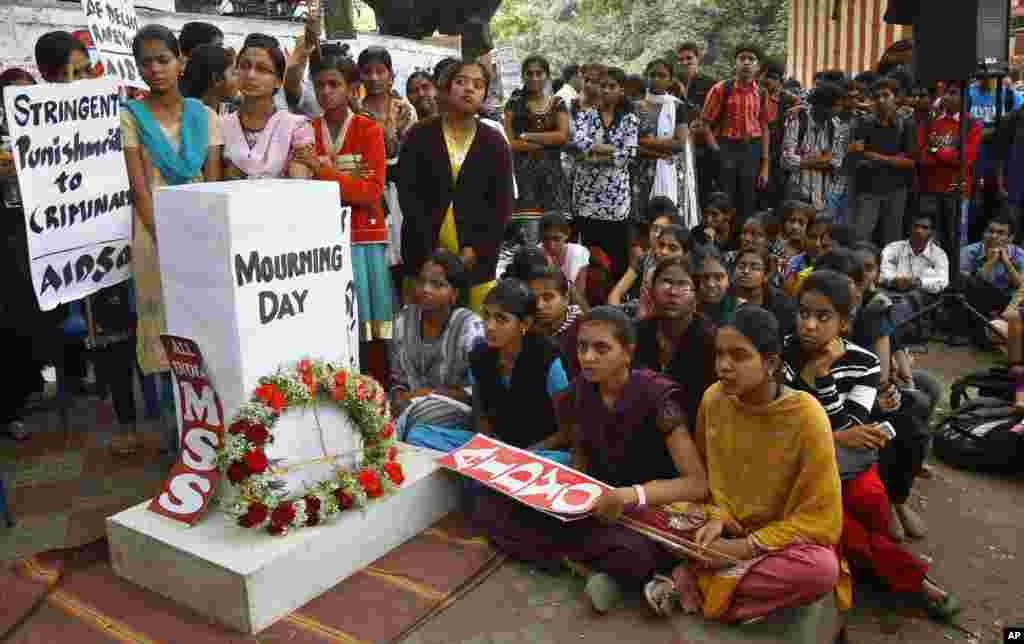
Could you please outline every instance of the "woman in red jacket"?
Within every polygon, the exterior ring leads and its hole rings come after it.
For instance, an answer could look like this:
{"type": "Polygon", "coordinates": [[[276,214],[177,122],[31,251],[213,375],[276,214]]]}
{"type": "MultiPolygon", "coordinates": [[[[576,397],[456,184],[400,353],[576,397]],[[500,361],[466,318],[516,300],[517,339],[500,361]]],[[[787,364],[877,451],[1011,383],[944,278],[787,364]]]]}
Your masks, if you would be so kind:
{"type": "Polygon", "coordinates": [[[359,312],[361,341],[365,344],[365,370],[382,381],[386,375],[386,341],[391,338],[393,311],[393,293],[387,255],[388,231],[382,206],[382,198],[386,173],[384,131],[373,119],[354,113],[350,107],[350,90],[358,82],[359,74],[354,62],[338,48],[324,46],[311,63],[317,96],[324,114],[313,122],[315,150],[305,149],[296,155],[298,161],[311,167],[320,180],[335,181],[339,184],[342,204],[351,207],[352,264],[359,312]]]}

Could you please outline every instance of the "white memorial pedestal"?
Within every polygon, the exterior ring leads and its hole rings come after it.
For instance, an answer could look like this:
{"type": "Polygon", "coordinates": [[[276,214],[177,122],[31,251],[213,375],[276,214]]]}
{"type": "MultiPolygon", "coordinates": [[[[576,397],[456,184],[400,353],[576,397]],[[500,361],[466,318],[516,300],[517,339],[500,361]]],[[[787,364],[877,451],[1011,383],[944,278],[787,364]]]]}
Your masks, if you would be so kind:
{"type": "Polygon", "coordinates": [[[232,524],[223,512],[212,511],[192,528],[147,510],[148,501],[106,519],[112,565],[117,575],[184,605],[220,623],[248,634],[259,632],[321,594],[436,522],[457,506],[459,496],[458,483],[434,463],[440,452],[402,444],[399,458],[407,478],[395,494],[372,501],[365,509],[346,511],[329,524],[295,531],[277,538],[261,530],[245,529],[232,524]]]}

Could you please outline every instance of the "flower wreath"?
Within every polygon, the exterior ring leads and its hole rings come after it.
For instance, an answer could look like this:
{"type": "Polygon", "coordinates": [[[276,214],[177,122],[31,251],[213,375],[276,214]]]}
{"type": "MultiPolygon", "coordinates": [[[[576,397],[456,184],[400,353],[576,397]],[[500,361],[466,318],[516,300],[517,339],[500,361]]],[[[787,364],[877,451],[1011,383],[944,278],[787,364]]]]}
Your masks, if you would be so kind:
{"type": "Polygon", "coordinates": [[[394,424],[388,417],[385,391],[374,379],[316,360],[302,360],[295,367],[261,379],[252,399],[238,410],[218,451],[218,466],[231,484],[230,493],[221,506],[243,528],[266,528],[271,535],[284,535],[291,529],[318,525],[346,510],[365,506],[369,501],[394,491],[405,480],[401,466],[397,461],[394,424]],[[286,484],[278,479],[274,467],[279,461],[270,461],[265,452],[266,446],[274,442],[273,428],[280,416],[290,408],[316,406],[321,401],[331,402],[346,412],[363,443],[362,457],[357,472],[336,468],[334,477],[317,483],[298,497],[290,498],[284,490],[286,484]]]}

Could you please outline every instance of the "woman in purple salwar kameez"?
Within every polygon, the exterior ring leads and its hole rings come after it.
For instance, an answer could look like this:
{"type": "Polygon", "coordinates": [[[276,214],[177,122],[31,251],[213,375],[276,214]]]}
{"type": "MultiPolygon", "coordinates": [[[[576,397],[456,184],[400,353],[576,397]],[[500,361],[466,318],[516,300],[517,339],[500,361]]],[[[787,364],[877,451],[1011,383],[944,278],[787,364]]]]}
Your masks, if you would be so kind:
{"type": "Polygon", "coordinates": [[[658,544],[614,522],[629,508],[705,499],[708,490],[705,470],[690,435],[685,400],[677,384],[650,371],[631,369],[636,332],[629,318],[616,307],[598,306],[581,319],[577,346],[582,373],[558,404],[559,422],[572,436],[574,467],[616,488],[600,498],[595,509],[595,517],[566,524],[497,494],[481,498],[475,516],[496,546],[513,557],[551,569],[567,560],[592,570],[585,589],[596,611],[607,612],[619,601],[621,587],[637,591],[651,575],[672,565],[673,558],[658,544]]]}

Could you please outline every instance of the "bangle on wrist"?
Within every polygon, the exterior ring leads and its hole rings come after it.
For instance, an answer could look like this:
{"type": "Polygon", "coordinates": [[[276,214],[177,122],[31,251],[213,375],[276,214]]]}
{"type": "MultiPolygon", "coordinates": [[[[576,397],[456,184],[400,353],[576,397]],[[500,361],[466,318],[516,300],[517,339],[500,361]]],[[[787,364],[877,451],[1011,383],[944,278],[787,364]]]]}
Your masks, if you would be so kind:
{"type": "Polygon", "coordinates": [[[633,490],[634,490],[637,496],[637,507],[640,508],[646,507],[647,503],[646,493],[642,485],[637,484],[633,486],[633,490]]]}

